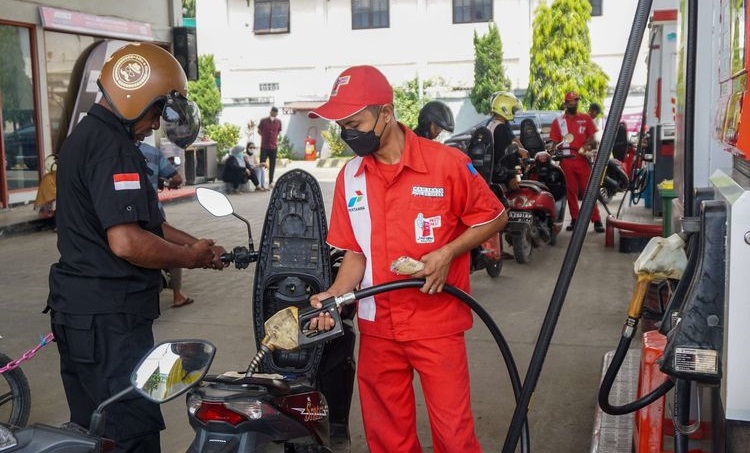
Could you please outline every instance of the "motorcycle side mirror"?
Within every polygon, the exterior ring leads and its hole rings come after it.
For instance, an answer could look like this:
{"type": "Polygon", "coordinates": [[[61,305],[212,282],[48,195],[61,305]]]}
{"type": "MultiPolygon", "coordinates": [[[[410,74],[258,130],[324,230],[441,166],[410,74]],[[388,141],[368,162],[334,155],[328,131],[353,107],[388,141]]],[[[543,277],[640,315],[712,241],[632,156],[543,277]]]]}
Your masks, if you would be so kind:
{"type": "Polygon", "coordinates": [[[574,135],[571,133],[567,133],[563,138],[563,142],[568,143],[568,144],[573,142],[574,140],[574,135]]]}
{"type": "Polygon", "coordinates": [[[217,191],[206,188],[200,187],[196,189],[196,194],[198,201],[208,212],[217,217],[221,217],[233,214],[234,210],[230,201],[225,195],[217,191]]]}
{"type": "Polygon", "coordinates": [[[235,213],[231,203],[225,195],[217,191],[202,187],[196,188],[196,195],[199,203],[210,213],[215,216],[220,217],[232,215],[243,221],[247,227],[249,242],[249,251],[254,253],[254,247],[251,229],[251,226],[248,220],[235,213]]]}
{"type": "Polygon", "coordinates": [[[100,404],[92,414],[89,426],[89,435],[96,437],[101,437],[104,431],[105,423],[104,409],[109,405],[123,398],[134,390],[150,400],[159,404],[171,400],[198,384],[206,374],[215,355],[215,346],[204,340],[177,340],[158,344],[142,359],[131,375],[131,385],[121,391],[100,404]]]}
{"type": "Polygon", "coordinates": [[[170,400],[182,394],[199,383],[206,374],[215,355],[215,347],[209,342],[202,340],[181,340],[162,343],[154,348],[141,362],[131,375],[131,384],[135,390],[147,399],[159,404],[170,400]]]}

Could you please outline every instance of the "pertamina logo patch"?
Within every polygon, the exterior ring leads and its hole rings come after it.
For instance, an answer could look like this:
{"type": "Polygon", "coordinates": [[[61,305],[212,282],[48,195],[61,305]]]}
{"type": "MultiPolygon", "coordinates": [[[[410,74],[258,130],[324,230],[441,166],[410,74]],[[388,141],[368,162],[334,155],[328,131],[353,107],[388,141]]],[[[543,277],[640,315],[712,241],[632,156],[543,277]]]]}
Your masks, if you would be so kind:
{"type": "Polygon", "coordinates": [[[331,92],[331,96],[334,96],[338,94],[338,91],[341,86],[349,83],[351,76],[347,75],[348,76],[342,76],[338,78],[337,79],[333,87],[331,92]]]}
{"type": "Polygon", "coordinates": [[[364,200],[364,195],[360,190],[355,191],[355,196],[350,197],[347,204],[348,212],[360,211],[366,208],[362,205],[363,198],[364,200]]]}
{"type": "Polygon", "coordinates": [[[121,173],[113,175],[114,186],[114,190],[118,191],[123,190],[139,190],[141,187],[140,182],[140,178],[138,173],[121,173]]]}
{"type": "Polygon", "coordinates": [[[147,60],[140,55],[136,54],[127,54],[118,59],[113,68],[113,79],[116,85],[124,90],[134,90],[143,86],[149,80],[151,69],[147,60]]]}

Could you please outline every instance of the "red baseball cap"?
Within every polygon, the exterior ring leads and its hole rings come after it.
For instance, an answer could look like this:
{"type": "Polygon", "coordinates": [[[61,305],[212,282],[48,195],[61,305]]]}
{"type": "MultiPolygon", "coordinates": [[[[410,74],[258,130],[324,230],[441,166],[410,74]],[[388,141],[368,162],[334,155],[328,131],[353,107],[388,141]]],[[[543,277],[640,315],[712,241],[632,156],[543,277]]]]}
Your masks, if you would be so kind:
{"type": "Polygon", "coordinates": [[[328,120],[337,121],[351,116],[371,105],[384,105],[393,103],[393,90],[387,79],[378,69],[372,66],[365,65],[351,67],[342,72],[337,78],[332,89],[329,99],[326,103],[310,112],[307,116],[314,118],[320,117],[328,120]]]}
{"type": "Polygon", "coordinates": [[[565,102],[567,102],[580,99],[579,95],[575,92],[574,91],[570,91],[565,94],[565,102]]]}

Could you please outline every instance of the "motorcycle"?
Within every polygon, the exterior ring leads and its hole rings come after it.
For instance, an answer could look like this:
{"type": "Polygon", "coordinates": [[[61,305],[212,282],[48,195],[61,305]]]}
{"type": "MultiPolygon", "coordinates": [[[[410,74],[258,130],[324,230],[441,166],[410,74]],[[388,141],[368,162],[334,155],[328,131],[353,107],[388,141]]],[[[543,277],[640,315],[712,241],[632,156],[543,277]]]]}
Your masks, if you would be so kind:
{"type": "MultiPolygon", "coordinates": [[[[466,152],[471,159],[472,164],[477,171],[485,180],[498,198],[503,201],[502,191],[491,183],[494,154],[492,133],[485,127],[480,127],[472,133],[466,152]]],[[[470,251],[470,271],[473,272],[484,269],[492,279],[500,275],[502,268],[502,243],[501,232],[499,232],[470,251]]]]}
{"type": "Polygon", "coordinates": [[[7,423],[8,425],[21,427],[25,425],[29,416],[31,404],[31,394],[27,378],[20,367],[11,364],[11,358],[0,352],[0,423],[7,423]]]}
{"type": "Polygon", "coordinates": [[[131,385],[100,404],[92,415],[88,430],[71,422],[59,428],[41,424],[35,424],[14,430],[8,425],[0,424],[0,453],[48,453],[64,451],[68,453],[91,453],[111,450],[116,447],[114,441],[101,437],[104,431],[106,407],[135,391],[145,398],[159,404],[172,400],[197,385],[207,372],[215,354],[215,347],[209,342],[202,340],[174,340],[156,345],[141,361],[135,368],[131,376],[131,385]]]}
{"type": "Polygon", "coordinates": [[[513,190],[508,186],[504,186],[505,194],[509,211],[508,215],[509,219],[505,231],[505,241],[512,245],[515,260],[521,264],[530,262],[533,249],[546,244],[555,245],[557,236],[561,230],[565,204],[564,187],[564,179],[558,167],[552,165],[552,159],[547,152],[538,152],[532,160],[527,161],[527,171],[517,170],[518,188],[513,190]],[[556,188],[562,184],[562,193],[557,200],[546,183],[554,183],[556,188]]]}
{"type": "MultiPolygon", "coordinates": [[[[187,397],[188,420],[196,435],[187,452],[260,452],[270,443],[284,444],[285,452],[330,452],[331,436],[336,428],[348,438],[348,400],[330,407],[321,389],[325,385],[317,375],[317,366],[328,358],[322,355],[324,343],[298,348],[296,342],[297,328],[281,333],[274,323],[275,313],[285,313],[308,307],[309,296],[325,289],[325,283],[300,270],[312,265],[323,264],[330,273],[339,261],[324,253],[327,249],[320,234],[316,239],[302,241],[297,234],[313,229],[308,204],[316,205],[320,196],[308,192],[315,178],[300,169],[284,174],[275,185],[267,217],[260,252],[254,250],[249,222],[236,214],[229,200],[222,193],[199,187],[196,192],[199,203],[214,216],[234,215],[247,223],[250,247],[236,247],[221,259],[242,269],[257,261],[254,301],[255,329],[259,352],[244,371],[231,371],[218,375],[208,375],[187,397]],[[345,405],[345,415],[336,419],[333,408],[345,405]],[[268,348],[268,338],[275,339],[279,347],[268,348]],[[285,264],[285,256],[294,258],[288,268],[285,264]],[[281,341],[281,337],[296,340],[281,341]]],[[[347,390],[340,386],[331,393],[332,398],[347,390]]],[[[353,386],[353,369],[350,382],[353,386]]]]}

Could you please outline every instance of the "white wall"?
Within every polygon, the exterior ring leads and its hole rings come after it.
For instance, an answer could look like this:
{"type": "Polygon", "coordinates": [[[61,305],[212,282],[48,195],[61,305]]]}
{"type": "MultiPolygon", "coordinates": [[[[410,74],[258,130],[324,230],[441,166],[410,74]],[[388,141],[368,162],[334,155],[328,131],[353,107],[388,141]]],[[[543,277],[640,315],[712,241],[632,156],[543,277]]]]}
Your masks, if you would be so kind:
{"type": "MultiPolygon", "coordinates": [[[[452,0],[390,0],[390,27],[381,29],[351,30],[351,0],[311,0],[290,2],[290,33],[254,35],[253,30],[253,2],[245,0],[197,0],[198,50],[200,54],[213,54],[222,78],[222,96],[228,105],[232,98],[271,96],[273,104],[282,107],[284,102],[327,98],[334,79],[346,67],[359,64],[371,64],[378,67],[395,86],[420,75],[424,80],[441,76],[449,87],[470,88],[473,84],[474,56],[473,36],[475,31],[481,35],[488,31],[488,23],[452,24],[452,0]],[[279,91],[260,92],[259,83],[279,83],[279,91]]],[[[533,13],[541,0],[494,0],[493,14],[502,38],[506,71],[511,80],[513,89],[524,89],[528,81],[529,50],[531,45],[533,13]]],[[[591,19],[592,58],[609,74],[611,87],[616,83],[637,2],[606,1],[602,16],[591,19]]],[[[233,106],[222,114],[222,120],[244,125],[249,118],[257,121],[267,113],[268,106],[233,106]]],[[[474,124],[477,115],[465,111],[472,104],[464,102],[461,107],[456,106],[457,129],[474,124]]],[[[633,86],[645,85],[645,46],[633,79],[633,86]]],[[[292,118],[303,120],[307,116],[298,112],[294,116],[279,114],[286,130],[292,118]]],[[[303,144],[301,140],[294,148],[301,151],[303,144]]]]}

